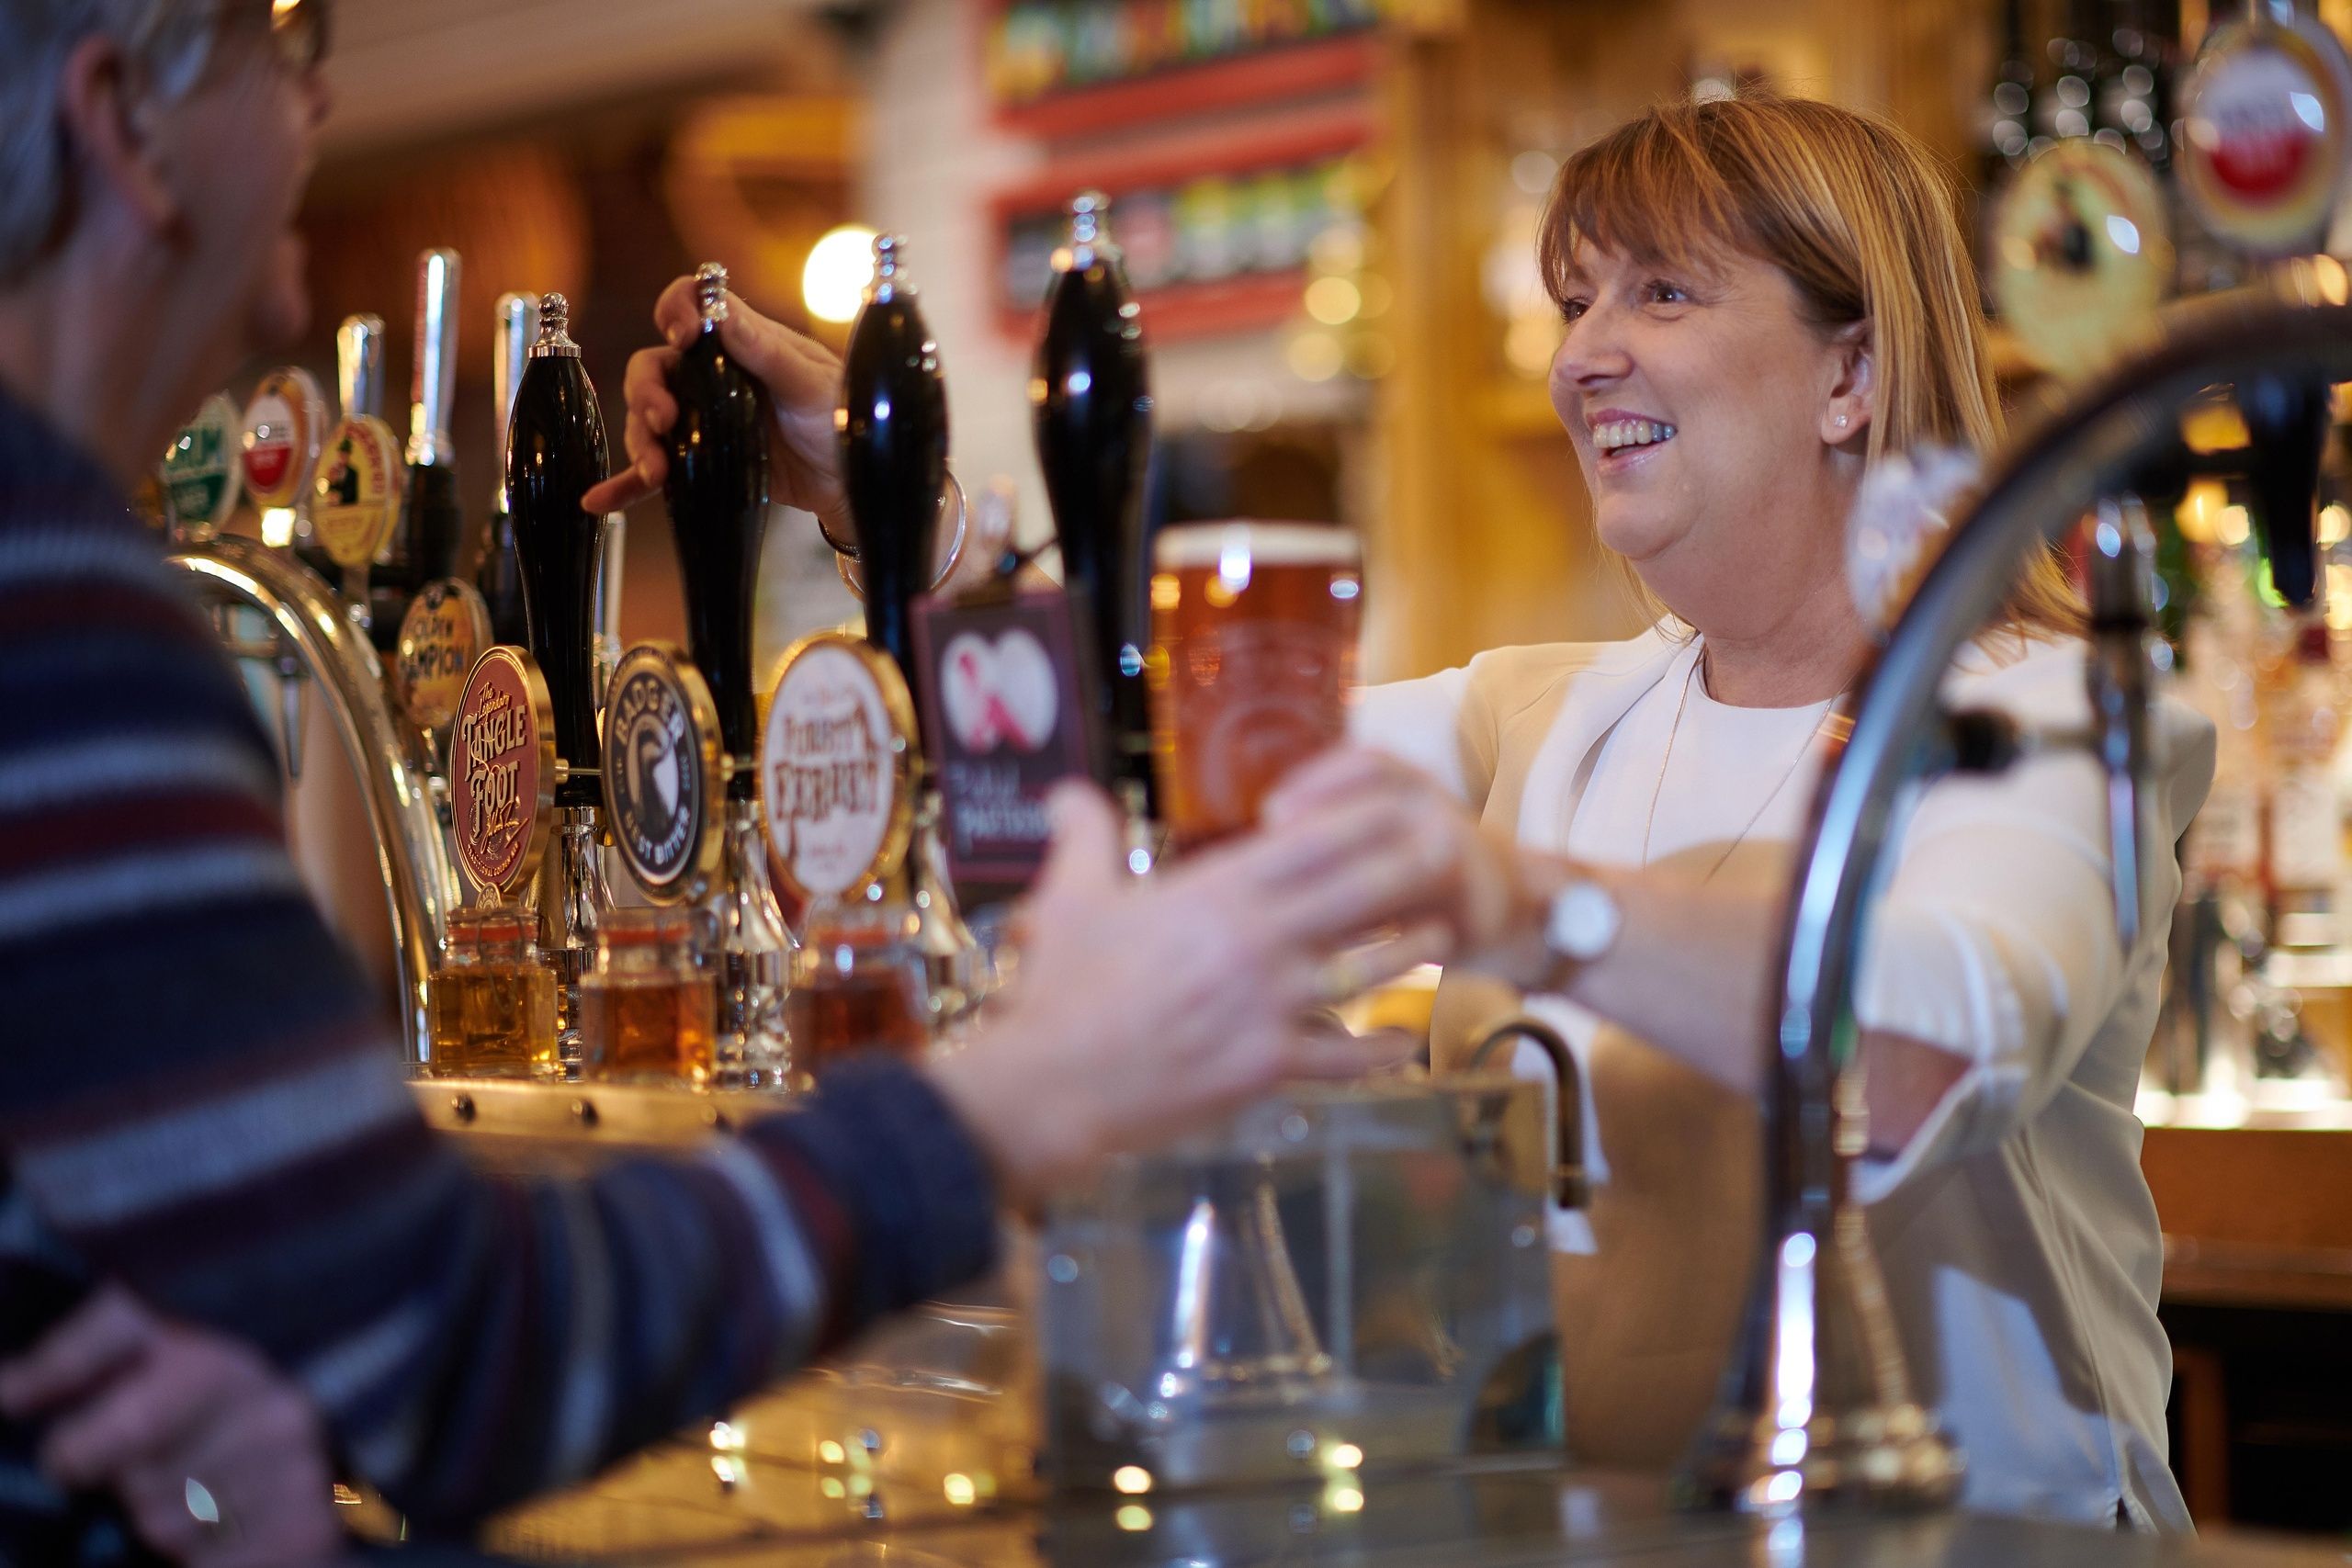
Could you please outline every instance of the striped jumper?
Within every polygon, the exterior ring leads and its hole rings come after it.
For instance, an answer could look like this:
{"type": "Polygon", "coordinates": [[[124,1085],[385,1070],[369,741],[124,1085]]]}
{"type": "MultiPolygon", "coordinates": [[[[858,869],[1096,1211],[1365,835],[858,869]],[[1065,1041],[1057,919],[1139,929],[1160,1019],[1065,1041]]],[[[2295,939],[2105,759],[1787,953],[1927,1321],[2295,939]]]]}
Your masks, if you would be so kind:
{"type": "MultiPolygon", "coordinates": [[[[424,1124],[402,1083],[392,1029],[300,885],[285,848],[275,756],[234,672],[107,477],[40,420],[0,394],[0,1331],[18,1345],[38,1329],[55,1286],[115,1275],[166,1310],[252,1339],[313,1395],[350,1469],[429,1528],[460,1529],[503,1505],[572,1480],[791,1371],[869,1320],[984,1270],[996,1245],[992,1183],[975,1145],[919,1072],[877,1059],[845,1063],[812,1101],[686,1157],[631,1159],[582,1179],[501,1179],[479,1173],[424,1124]]],[[[29,1434],[0,1430],[0,1531],[30,1529],[64,1505],[24,1466],[29,1434]]]]}

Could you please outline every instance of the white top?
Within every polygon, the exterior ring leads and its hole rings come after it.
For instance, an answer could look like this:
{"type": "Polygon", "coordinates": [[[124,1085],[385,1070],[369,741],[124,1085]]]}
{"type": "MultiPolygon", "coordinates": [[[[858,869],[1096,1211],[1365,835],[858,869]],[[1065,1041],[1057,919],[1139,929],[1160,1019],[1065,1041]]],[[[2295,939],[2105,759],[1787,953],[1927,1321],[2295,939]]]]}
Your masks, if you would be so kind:
{"type": "MultiPolygon", "coordinates": [[[[1953,1050],[1973,1065],[1898,1158],[1855,1168],[1917,1394],[1936,1407],[1966,1452],[1968,1506],[2107,1526],[2121,1508],[2141,1528],[2188,1529],[2187,1511],[2165,1460],[2170,1349],[2155,1314],[2162,1264],[2157,1216],[2138,1164],[2142,1132],[2132,1108],[2155,1013],[2179,872],[2171,852],[2211,779],[2213,732],[2186,707],[2165,702],[2155,728],[2166,757],[2149,810],[2143,935],[2128,955],[2114,937],[2103,774],[2086,755],[2038,756],[1996,780],[1946,779],[1913,795],[1860,969],[1860,1020],[1953,1050]]],[[[1653,632],[1626,643],[1498,650],[1458,671],[1363,692],[1353,723],[1359,736],[1429,770],[1523,844],[1597,863],[1630,865],[1675,856],[1703,874],[1734,845],[1785,845],[1801,832],[1817,774],[1825,708],[1741,710],[1713,702],[1695,671],[1699,648],[1653,632]]],[[[2043,642],[2005,665],[1972,649],[1946,683],[1952,705],[1997,706],[2049,724],[2087,721],[2082,645],[2043,642]]],[[[1528,998],[1583,1054],[1598,1021],[1558,997],[1528,998]]],[[[1593,1180],[1606,1181],[1608,1127],[1595,1123],[1587,1089],[1587,1161],[1593,1180]]]]}

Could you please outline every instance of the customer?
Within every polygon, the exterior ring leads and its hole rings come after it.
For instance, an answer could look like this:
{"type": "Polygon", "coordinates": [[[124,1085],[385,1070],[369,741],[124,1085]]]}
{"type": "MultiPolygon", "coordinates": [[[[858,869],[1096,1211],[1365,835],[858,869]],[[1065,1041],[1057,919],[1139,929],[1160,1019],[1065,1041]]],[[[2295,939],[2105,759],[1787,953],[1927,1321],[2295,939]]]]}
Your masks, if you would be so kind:
{"type": "MultiPolygon", "coordinates": [[[[298,331],[308,310],[293,217],[326,104],[318,81],[323,0],[14,0],[0,15],[0,1266],[116,1280],[172,1313],[251,1340],[307,1391],[348,1463],[423,1523],[450,1525],[572,1479],[783,1374],[872,1320],[988,1267],[999,1201],[1023,1204],[1116,1147],[1170,1134],[1290,1074],[1333,1068],[1350,1048],[1295,1030],[1335,951],[1416,912],[1416,839],[1383,807],[1238,844],[1145,885],[1125,876],[1108,803],[1083,792],[1059,800],[1060,839],[1030,920],[1021,983],[966,1050],[926,1070],[875,1060],[840,1067],[813,1101],[687,1159],[628,1161],[582,1181],[486,1179],[424,1127],[400,1077],[391,1032],[299,884],[283,847],[274,756],[229,665],[123,501],[187,409],[248,353],[298,331]]],[[[221,1531],[261,1505],[192,1473],[213,1501],[221,1531]]]]}

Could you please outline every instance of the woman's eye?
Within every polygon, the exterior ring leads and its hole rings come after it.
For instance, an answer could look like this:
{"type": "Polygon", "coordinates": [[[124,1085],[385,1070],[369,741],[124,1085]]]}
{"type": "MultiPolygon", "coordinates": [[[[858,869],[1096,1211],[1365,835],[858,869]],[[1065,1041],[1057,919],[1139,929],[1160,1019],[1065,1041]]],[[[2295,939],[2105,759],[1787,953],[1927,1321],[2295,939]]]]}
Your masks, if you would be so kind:
{"type": "Polygon", "coordinates": [[[1687,302],[1689,296],[1679,285],[1664,280],[1654,280],[1645,287],[1645,297],[1650,303],[1671,304],[1687,302]]]}
{"type": "Polygon", "coordinates": [[[1589,309],[1589,302],[1584,299],[1574,298],[1562,301],[1560,309],[1563,322],[1573,323],[1581,318],[1589,309]]]}

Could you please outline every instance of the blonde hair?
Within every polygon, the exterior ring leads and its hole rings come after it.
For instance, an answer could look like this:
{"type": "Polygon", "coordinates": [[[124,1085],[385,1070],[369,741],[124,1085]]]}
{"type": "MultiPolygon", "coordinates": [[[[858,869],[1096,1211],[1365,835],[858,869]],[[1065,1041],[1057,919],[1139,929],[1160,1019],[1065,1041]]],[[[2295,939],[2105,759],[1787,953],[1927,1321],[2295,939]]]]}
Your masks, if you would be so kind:
{"type": "MultiPolygon", "coordinates": [[[[1560,173],[1538,240],[1538,263],[1554,300],[1564,300],[1577,247],[1586,243],[1645,265],[1689,265],[1729,250],[1770,264],[1790,279],[1810,321],[1826,333],[1865,322],[1871,340],[1876,391],[1865,450],[1867,462],[1928,444],[1987,452],[2002,438],[2002,422],[1985,325],[1951,183],[1917,140],[1887,122],[1815,101],[1748,94],[1657,107],[1570,156],[1560,173]]],[[[2085,625],[2082,604],[2055,550],[2044,549],[2022,568],[1999,623],[2016,633],[2077,634],[2085,625]]]]}

